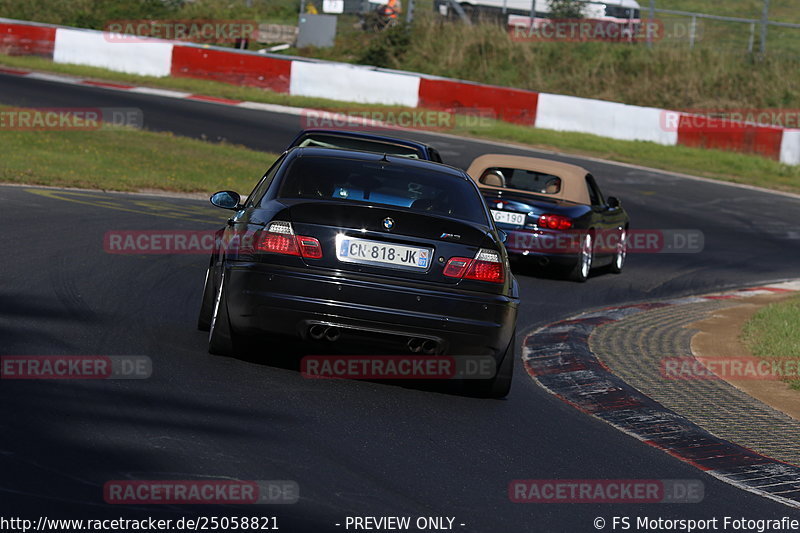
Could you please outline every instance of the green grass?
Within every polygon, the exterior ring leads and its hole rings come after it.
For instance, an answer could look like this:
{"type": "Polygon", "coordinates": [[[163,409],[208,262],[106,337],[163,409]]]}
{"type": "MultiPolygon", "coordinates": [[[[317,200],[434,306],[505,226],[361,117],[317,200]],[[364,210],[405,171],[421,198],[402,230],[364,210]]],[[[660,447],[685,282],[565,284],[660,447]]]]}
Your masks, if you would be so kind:
{"type": "MultiPolygon", "coordinates": [[[[792,167],[769,159],[745,154],[680,147],[663,146],[647,142],[618,141],[586,134],[554,131],[532,128],[495,121],[481,121],[479,125],[467,125],[461,117],[448,133],[517,143],[532,147],[590,156],[660,169],[791,192],[800,193],[800,167],[792,167]]],[[[151,78],[114,72],[92,67],[58,64],[40,58],[0,56],[0,65],[41,70],[94,78],[189,91],[207,95],[269,103],[343,111],[367,109],[398,112],[401,108],[372,105],[359,105],[313,98],[295,97],[254,88],[239,87],[217,82],[184,78],[151,78]]],[[[11,180],[0,173],[0,179],[11,180]]]]}
{"type": "MultiPolygon", "coordinates": [[[[457,23],[444,23],[433,10],[431,0],[419,0],[413,28],[372,34],[354,27],[355,17],[342,15],[339,20],[336,46],[328,49],[289,49],[287,54],[388,67],[505,86],[671,109],[745,109],[800,108],[800,93],[795,77],[800,68],[800,30],[770,28],[767,57],[747,53],[750,32],[749,25],[701,20],[695,49],[689,49],[685,17],[658,16],[666,21],[683,25],[682,36],[660,40],[652,50],[641,44],[632,45],[617,43],[514,42],[502,26],[488,23],[470,27],[457,23]]],[[[48,0],[0,0],[0,13],[8,17],[102,28],[106,20],[146,18],[161,19],[192,18],[221,19],[249,19],[296,24],[300,0],[253,0],[250,8],[245,0],[198,0],[191,2],[152,0],[75,0],[55,3],[48,0]]],[[[734,0],[712,3],[701,0],[657,0],[656,7],[759,18],[762,0],[734,0]]],[[[800,9],[796,8],[797,0],[772,0],[771,19],[800,23],[800,9]]],[[[641,2],[646,15],[648,2],[641,2]]],[[[758,50],[758,30],[754,47],[758,50]]]]}
{"type": "MultiPolygon", "coordinates": [[[[743,339],[755,355],[764,359],[773,360],[788,359],[800,362],[800,296],[788,300],[769,305],[761,309],[745,325],[742,335],[743,339]]],[[[788,381],[793,389],[800,390],[800,379],[789,379],[788,381]]]]}
{"type": "Polygon", "coordinates": [[[168,0],[68,0],[64,1],[42,0],[0,0],[0,11],[2,17],[97,29],[102,29],[109,20],[130,20],[149,19],[174,20],[178,19],[255,20],[261,22],[284,23],[296,24],[300,1],[296,0],[197,0],[190,1],[168,0]]]}
{"type": "Polygon", "coordinates": [[[769,54],[761,60],[755,55],[747,54],[745,44],[732,53],[727,47],[699,46],[692,50],[686,45],[675,46],[660,43],[652,49],[642,44],[605,43],[523,42],[514,41],[501,26],[482,24],[470,27],[423,17],[410,29],[398,28],[375,36],[356,31],[340,32],[336,47],[324,50],[306,49],[286,51],[296,54],[405,70],[537,91],[616,101],[634,105],[673,109],[748,109],[800,107],[800,92],[797,88],[796,74],[800,69],[800,42],[797,55],[769,54]]]}
{"type": "MultiPolygon", "coordinates": [[[[717,15],[744,18],[757,19],[761,18],[764,0],[732,0],[720,2],[710,2],[706,0],[657,0],[655,8],[695,12],[717,15]]],[[[796,0],[770,0],[770,19],[781,22],[800,23],[800,12],[797,8],[796,0]]],[[[640,4],[644,13],[648,13],[649,5],[649,0],[640,0],[640,4]]]]}
{"type": "Polygon", "coordinates": [[[3,148],[3,163],[0,167],[0,182],[125,191],[135,191],[149,189],[184,192],[211,192],[223,189],[231,189],[246,193],[275,159],[275,155],[226,144],[215,144],[179,137],[164,133],[155,133],[119,127],[104,128],[91,131],[0,131],[0,144],[3,148]]]}

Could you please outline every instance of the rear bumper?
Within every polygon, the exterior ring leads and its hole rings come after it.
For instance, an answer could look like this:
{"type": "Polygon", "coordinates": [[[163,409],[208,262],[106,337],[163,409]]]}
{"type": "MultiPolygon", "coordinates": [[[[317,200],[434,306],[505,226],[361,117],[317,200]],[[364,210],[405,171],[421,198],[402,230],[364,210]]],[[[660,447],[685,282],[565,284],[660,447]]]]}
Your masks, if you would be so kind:
{"type": "Polygon", "coordinates": [[[579,260],[579,255],[559,254],[550,254],[537,252],[521,251],[508,250],[509,256],[513,258],[528,258],[534,262],[538,262],[543,265],[554,265],[567,267],[574,266],[579,260]]]}
{"type": "Polygon", "coordinates": [[[226,295],[231,326],[235,331],[247,334],[268,333],[308,339],[310,326],[317,323],[342,327],[342,341],[353,340],[376,350],[402,350],[411,337],[435,339],[440,346],[440,352],[452,355],[491,355],[499,360],[512,338],[519,300],[507,296],[456,290],[438,290],[407,284],[345,278],[335,272],[321,273],[258,263],[232,264],[226,272],[226,295]]]}
{"type": "Polygon", "coordinates": [[[548,230],[528,231],[511,230],[505,245],[509,255],[519,257],[530,257],[543,263],[570,266],[576,264],[580,255],[580,240],[576,232],[561,232],[548,230]]]}

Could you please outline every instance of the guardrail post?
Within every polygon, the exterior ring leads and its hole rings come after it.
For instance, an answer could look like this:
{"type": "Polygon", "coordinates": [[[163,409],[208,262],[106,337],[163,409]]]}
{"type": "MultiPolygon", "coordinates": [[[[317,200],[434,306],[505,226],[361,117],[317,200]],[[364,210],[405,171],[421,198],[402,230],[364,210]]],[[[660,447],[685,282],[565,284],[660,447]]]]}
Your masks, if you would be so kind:
{"type": "Polygon", "coordinates": [[[690,27],[690,49],[693,49],[695,45],[696,35],[696,28],[697,18],[696,16],[692,16],[692,21],[690,27]]]}
{"type": "Polygon", "coordinates": [[[652,25],[655,20],[655,0],[650,0],[650,8],[649,23],[651,26],[650,28],[647,28],[647,37],[648,47],[651,48],[653,47],[653,40],[651,32],[652,25]]]}
{"type": "Polygon", "coordinates": [[[464,10],[457,0],[448,0],[451,7],[457,14],[466,25],[471,25],[471,20],[466,14],[464,10]]]}
{"type": "Polygon", "coordinates": [[[411,23],[413,21],[414,15],[415,4],[415,0],[407,0],[408,2],[406,16],[406,21],[407,23],[411,23]]]}
{"type": "Polygon", "coordinates": [[[748,45],[748,52],[752,54],[754,48],[755,28],[755,23],[751,23],[750,26],[750,33],[748,45]]]}
{"type": "Polygon", "coordinates": [[[769,14],[770,0],[764,0],[764,6],[762,14],[761,27],[761,42],[760,51],[762,55],[766,54],[767,42],[767,35],[769,19],[769,14]]]}

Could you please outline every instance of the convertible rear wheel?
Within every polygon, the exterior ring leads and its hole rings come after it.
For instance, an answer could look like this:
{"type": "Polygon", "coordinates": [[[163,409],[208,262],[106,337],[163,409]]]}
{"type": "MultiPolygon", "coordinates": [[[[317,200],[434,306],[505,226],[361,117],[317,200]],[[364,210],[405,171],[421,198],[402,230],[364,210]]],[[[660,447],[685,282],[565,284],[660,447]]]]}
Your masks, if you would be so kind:
{"type": "Polygon", "coordinates": [[[617,249],[610,267],[610,272],[618,274],[622,272],[625,262],[627,254],[627,229],[623,229],[621,233],[617,249]]]}
{"type": "Polygon", "coordinates": [[[225,279],[225,273],[223,271],[215,298],[213,310],[210,324],[208,350],[211,354],[228,356],[234,354],[235,350],[235,339],[230,324],[227,306],[225,279]]]}
{"type": "Polygon", "coordinates": [[[499,365],[495,377],[491,379],[482,380],[478,380],[473,383],[472,393],[476,396],[484,398],[491,398],[500,399],[506,397],[510,391],[513,376],[515,353],[515,331],[499,365]]]}
{"type": "Polygon", "coordinates": [[[593,240],[592,235],[587,233],[582,239],[580,251],[577,263],[571,272],[569,278],[578,282],[585,282],[588,278],[591,271],[593,260],[593,240]]]}

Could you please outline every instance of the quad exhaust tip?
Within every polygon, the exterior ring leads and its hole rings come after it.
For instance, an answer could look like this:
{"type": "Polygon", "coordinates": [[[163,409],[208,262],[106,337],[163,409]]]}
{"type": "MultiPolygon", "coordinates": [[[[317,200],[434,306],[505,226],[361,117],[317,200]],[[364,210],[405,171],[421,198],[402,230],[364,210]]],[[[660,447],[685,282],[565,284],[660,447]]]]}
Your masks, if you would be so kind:
{"type": "MultiPolygon", "coordinates": [[[[321,324],[313,324],[308,330],[308,335],[311,339],[319,341],[324,340],[331,342],[336,342],[341,338],[342,330],[339,326],[328,326],[321,324]]],[[[437,340],[415,337],[411,337],[407,342],[407,347],[410,353],[431,355],[436,354],[439,350],[439,343],[437,340]]]]}
{"type": "Polygon", "coordinates": [[[341,336],[341,332],[340,328],[336,327],[330,327],[325,330],[324,335],[325,339],[331,342],[337,341],[341,336]]]}
{"type": "Polygon", "coordinates": [[[311,326],[309,330],[309,335],[312,339],[317,340],[321,340],[325,335],[327,327],[317,324],[311,326]]]}
{"type": "Polygon", "coordinates": [[[332,342],[337,341],[341,336],[341,328],[334,326],[327,326],[320,324],[315,324],[310,327],[308,331],[309,337],[314,340],[326,340],[332,342]]]}
{"type": "Polygon", "coordinates": [[[423,353],[429,355],[435,354],[438,350],[439,346],[438,342],[430,339],[412,338],[407,342],[407,346],[410,352],[415,353],[423,353]]]}
{"type": "Polygon", "coordinates": [[[422,350],[422,346],[424,342],[423,339],[416,338],[412,338],[408,340],[407,345],[408,349],[413,353],[418,353],[422,350]]]}
{"type": "Polygon", "coordinates": [[[430,355],[436,353],[438,350],[438,343],[430,339],[425,341],[422,345],[422,349],[423,353],[430,355]]]}

